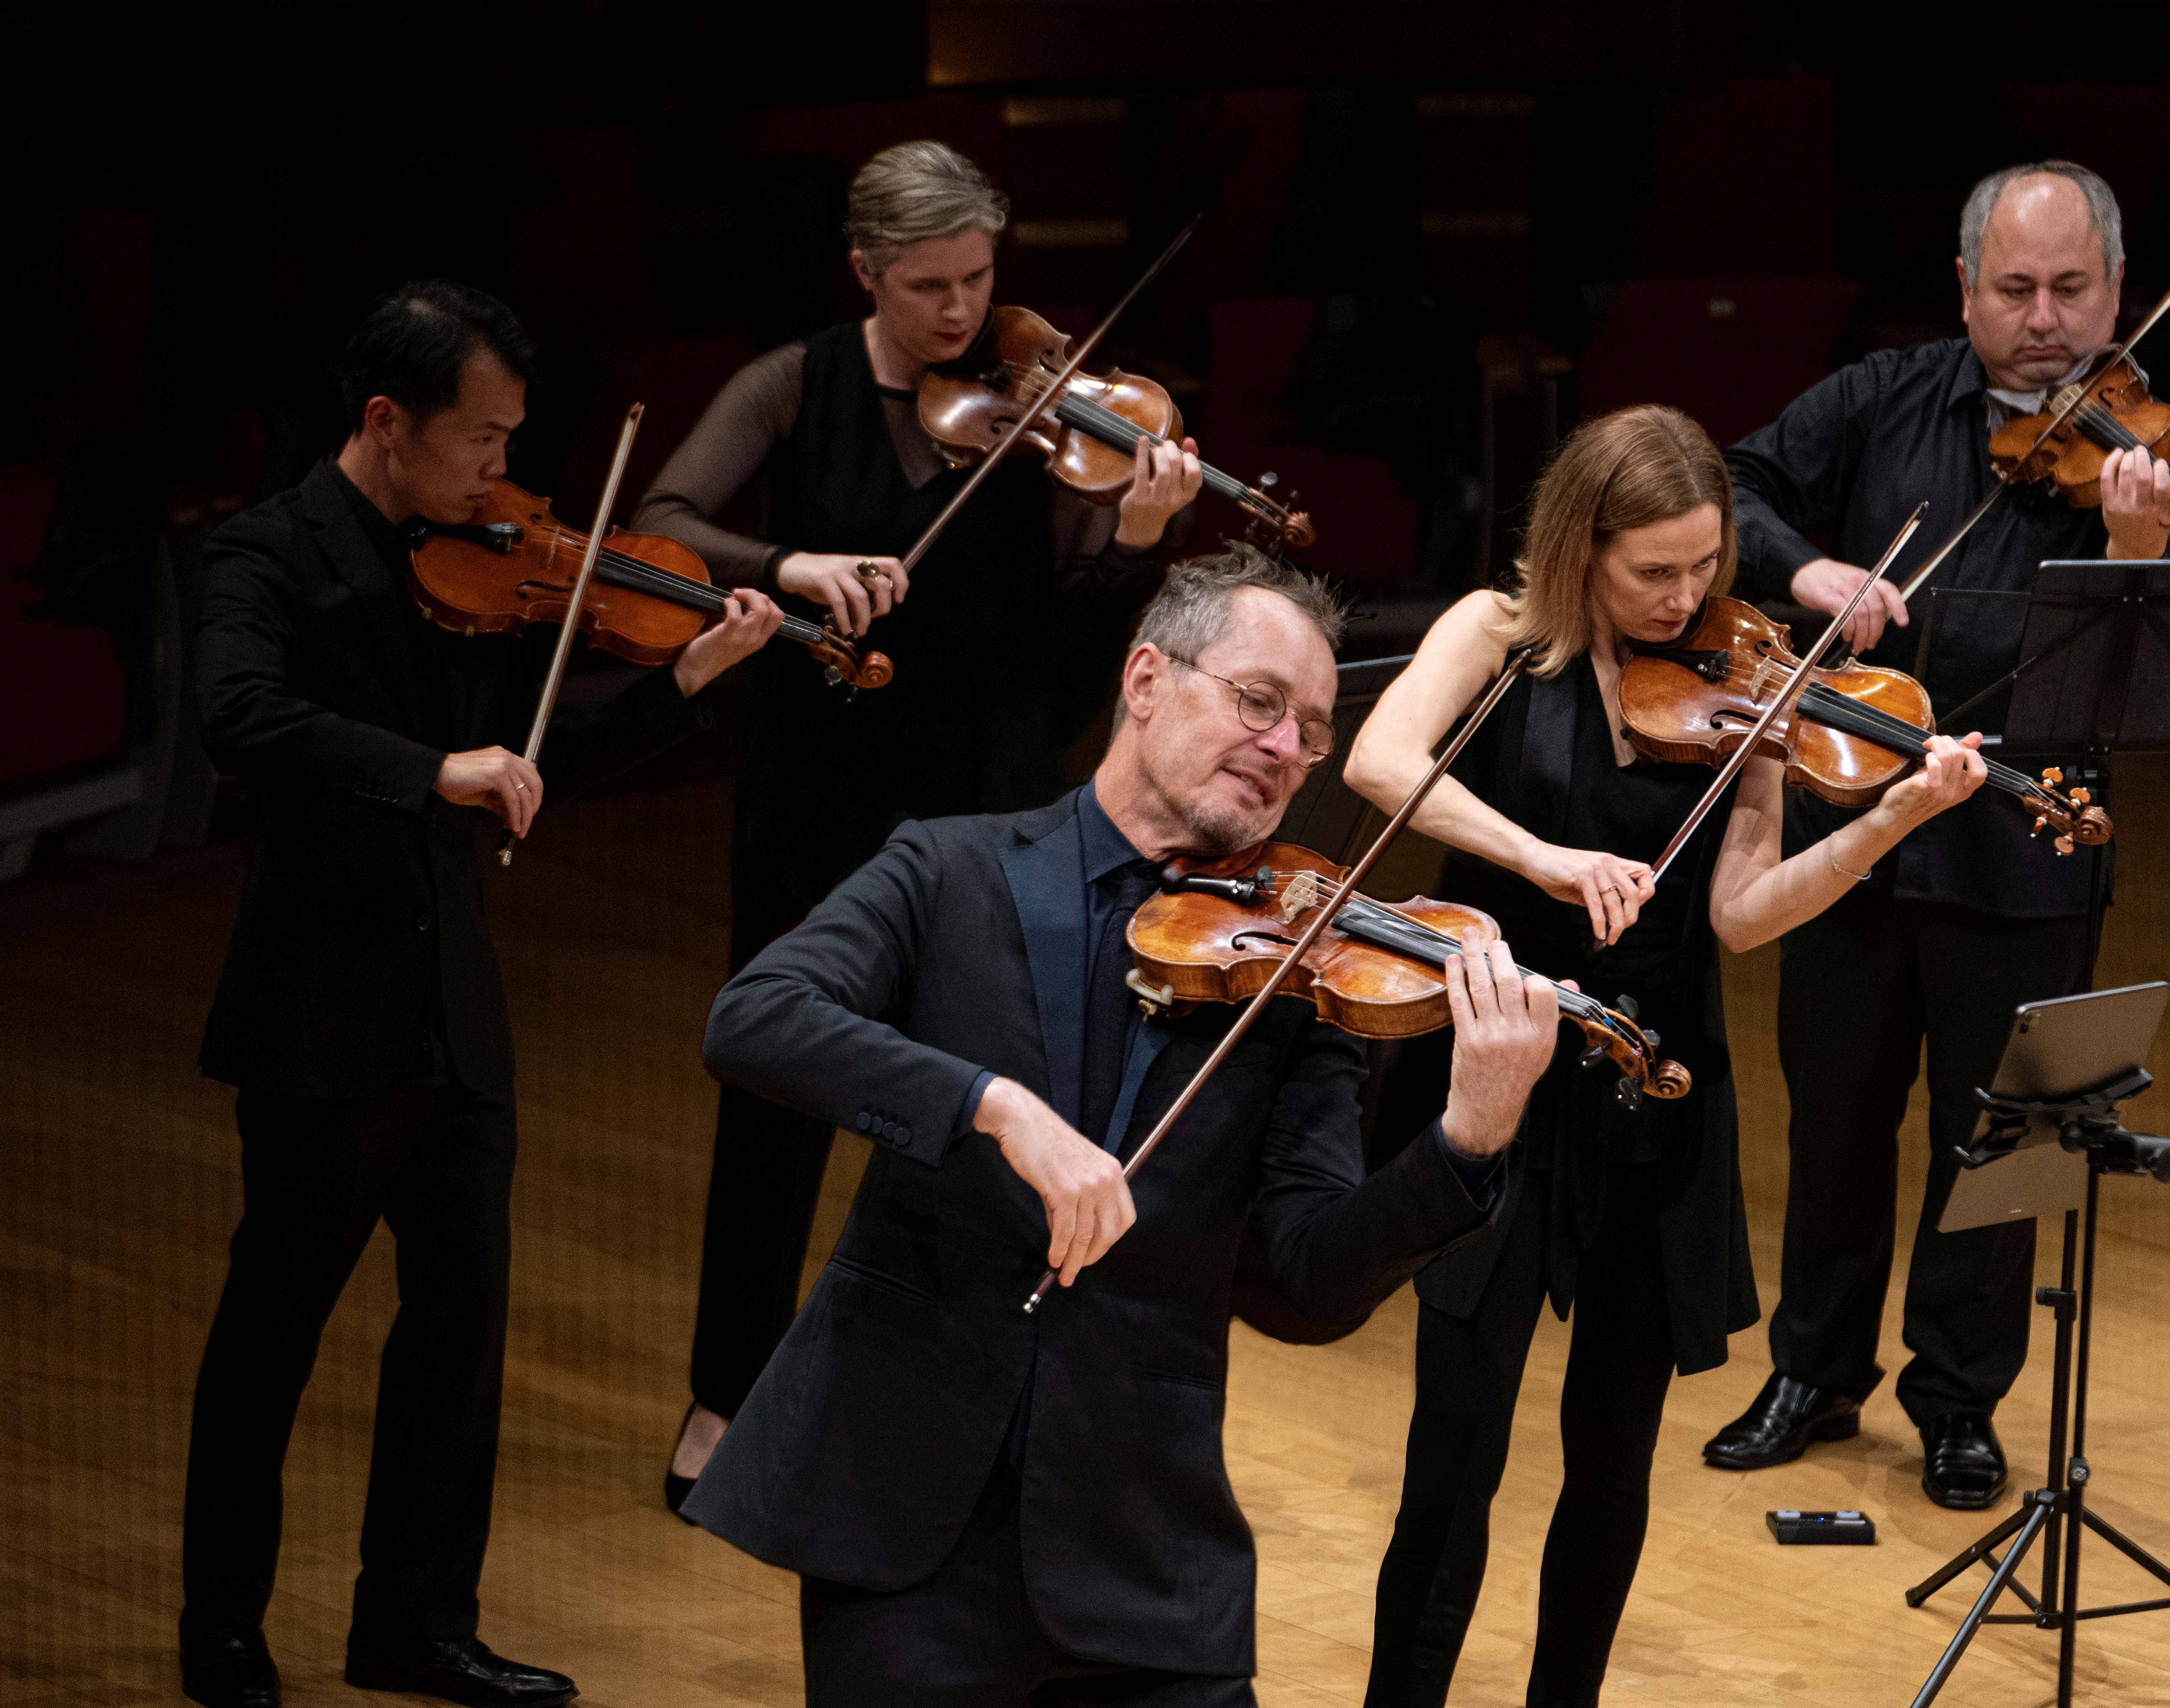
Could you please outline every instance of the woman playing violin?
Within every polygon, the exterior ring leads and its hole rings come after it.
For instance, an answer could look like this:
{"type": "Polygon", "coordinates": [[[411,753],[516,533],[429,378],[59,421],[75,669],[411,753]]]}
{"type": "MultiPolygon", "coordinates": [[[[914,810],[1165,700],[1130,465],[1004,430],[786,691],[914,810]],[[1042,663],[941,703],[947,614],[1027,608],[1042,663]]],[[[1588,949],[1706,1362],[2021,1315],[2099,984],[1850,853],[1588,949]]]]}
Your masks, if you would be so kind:
{"type": "MultiPolygon", "coordinates": [[[[897,560],[966,478],[937,456],[918,420],[916,388],[928,367],[964,354],[987,319],[1006,201],[972,163],[940,143],[918,141],[883,150],[853,179],[846,220],[852,266],[873,312],[762,356],[727,383],[644,500],[634,527],[676,538],[702,554],[715,581],[774,591],[858,634],[874,621],[897,675],[879,694],[852,701],[829,689],[799,652],[749,677],[747,725],[732,846],[733,972],[794,924],[906,819],[1020,809],[1059,792],[1063,748],[1098,712],[1123,655],[1128,624],[1162,562],[1163,533],[1200,488],[1195,444],[1139,449],[1132,485],[1118,507],[1098,506],[1053,487],[1043,468],[1018,458],[997,469],[908,577],[897,560]],[[758,539],[721,527],[716,515],[757,476],[766,480],[766,521],[758,539]]],[[[719,1103],[718,1143],[734,1159],[709,1201],[690,1410],[665,1487],[674,1510],[789,1322],[829,1143],[830,1128],[728,1087],[719,1103]]]]}
{"type": "Polygon", "coordinates": [[[1443,1702],[1484,1572],[1488,1507],[1505,1467],[1515,1400],[1538,1312],[1547,1298],[1575,1325],[1560,1409],[1566,1476],[1544,1552],[1531,1705],[1595,1704],[1647,1525],[1649,1468],[1669,1379],[1723,1363],[1727,1336],[1759,1314],[1746,1239],[1715,945],[1740,952],[1773,939],[1843,896],[1908,831],[1972,794],[1985,775],[1975,738],[1935,738],[1921,768],[1834,836],[1782,860],[1782,772],[1759,757],[1661,878],[1651,865],[1710,782],[1707,768],[1638,760],[1620,722],[1619,675],[1633,646],[1675,641],[1735,569],[1733,496],[1723,460],[1704,431],[1679,411],[1646,405],[1587,422],[1563,447],[1535,490],[1517,587],[1471,594],[1443,614],[1357,737],[1345,773],[1353,788],[1391,808],[1424,773],[1438,741],[1521,646],[1535,649],[1526,672],[1413,822],[1451,849],[1446,894],[1492,913],[1526,965],[1611,1002],[1622,994],[1694,1078],[1686,1098],[1626,1109],[1611,1100],[1609,1076],[1577,1074],[1566,1051],[1532,1095],[1499,1234],[1434,1262],[1418,1278],[1417,1396],[1402,1504],[1380,1577],[1369,1705],[1443,1702]]]}

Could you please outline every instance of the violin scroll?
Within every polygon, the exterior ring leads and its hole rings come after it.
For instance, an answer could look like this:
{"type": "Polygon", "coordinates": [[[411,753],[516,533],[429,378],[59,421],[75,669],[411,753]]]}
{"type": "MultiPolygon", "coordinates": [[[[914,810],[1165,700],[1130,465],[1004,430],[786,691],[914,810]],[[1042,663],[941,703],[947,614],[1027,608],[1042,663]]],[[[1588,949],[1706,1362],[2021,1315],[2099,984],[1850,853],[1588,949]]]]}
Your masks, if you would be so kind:
{"type": "Polygon", "coordinates": [[[2083,787],[2059,792],[2065,776],[2061,769],[2052,765],[2041,773],[2039,788],[2030,788],[2023,798],[2025,804],[2038,812],[2029,836],[2038,836],[2044,829],[2053,827],[2058,832],[2053,844],[2058,855],[2070,855],[2076,845],[2099,846],[2112,840],[2114,824],[2103,809],[2092,804],[2092,791],[2083,787]]]}

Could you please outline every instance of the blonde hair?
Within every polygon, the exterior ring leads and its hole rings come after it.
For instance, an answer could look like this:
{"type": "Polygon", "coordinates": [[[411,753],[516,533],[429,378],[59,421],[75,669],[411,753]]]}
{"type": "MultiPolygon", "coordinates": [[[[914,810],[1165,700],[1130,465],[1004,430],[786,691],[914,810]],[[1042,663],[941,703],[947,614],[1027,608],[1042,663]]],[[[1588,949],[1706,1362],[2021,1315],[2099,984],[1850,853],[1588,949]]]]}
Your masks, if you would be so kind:
{"type": "Polygon", "coordinates": [[[844,233],[852,245],[863,254],[869,271],[879,277],[903,248],[918,242],[953,238],[975,229],[996,237],[1007,224],[1009,203],[976,164],[943,142],[924,139],[895,145],[875,154],[856,173],[849,189],[844,233]]]}
{"type": "Polygon", "coordinates": [[[1660,404],[1625,408],[1583,424],[1562,444],[1533,490],[1516,587],[1502,597],[1509,625],[1508,648],[1535,647],[1531,668],[1539,677],[1558,674],[1590,644],[1590,587],[1597,556],[1614,537],[1628,530],[1676,518],[1708,503],[1719,509],[1722,531],[1718,568],[1708,590],[1713,597],[1726,592],[1738,564],[1732,487],[1722,456],[1705,431],[1682,411],[1660,404]]]}

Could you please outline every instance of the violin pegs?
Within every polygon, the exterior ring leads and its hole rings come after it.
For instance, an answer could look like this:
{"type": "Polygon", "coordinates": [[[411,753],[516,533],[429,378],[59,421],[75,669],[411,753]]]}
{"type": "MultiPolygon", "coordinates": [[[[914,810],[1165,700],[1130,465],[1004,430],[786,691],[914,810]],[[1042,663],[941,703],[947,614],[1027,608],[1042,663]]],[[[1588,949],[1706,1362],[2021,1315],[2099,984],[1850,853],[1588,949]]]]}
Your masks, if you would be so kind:
{"type": "Polygon", "coordinates": [[[2064,781],[2064,774],[2060,768],[2051,766],[2044,768],[2041,774],[2042,779],[2045,784],[2054,787],[2064,781]]]}
{"type": "Polygon", "coordinates": [[[2090,803],[2092,800],[2091,790],[2083,787],[2071,790],[2069,797],[2074,804],[2083,806],[2090,803]]]}
{"type": "Polygon", "coordinates": [[[2039,834],[2046,826],[2048,822],[2046,817],[2037,817],[2029,833],[2030,838],[2039,834]]]}
{"type": "Polygon", "coordinates": [[[1644,1098],[1643,1088],[1633,1077],[1622,1075],[1617,1083],[1614,1092],[1615,1101],[1618,1106],[1631,1111],[1639,1108],[1644,1098]]]}
{"type": "Polygon", "coordinates": [[[2068,835],[2060,835],[2055,840],[2054,845],[2056,852],[2060,856],[2069,855],[2073,853],[2075,844],[2072,838],[2068,835]]]}
{"type": "Polygon", "coordinates": [[[1624,1015],[1631,1021],[1639,1020],[1639,1005],[1631,998],[1622,993],[1617,999],[1613,1006],[1617,1012],[1624,1015]]]}
{"type": "Polygon", "coordinates": [[[1653,1031],[1645,1031],[1644,1035],[1644,1041],[1653,1053],[1661,1047],[1661,1039],[1660,1035],[1653,1031]]]}
{"type": "Polygon", "coordinates": [[[1586,1069],[1595,1067],[1606,1059],[1606,1051],[1601,1044],[1592,1043],[1578,1058],[1578,1067],[1586,1069]]]}

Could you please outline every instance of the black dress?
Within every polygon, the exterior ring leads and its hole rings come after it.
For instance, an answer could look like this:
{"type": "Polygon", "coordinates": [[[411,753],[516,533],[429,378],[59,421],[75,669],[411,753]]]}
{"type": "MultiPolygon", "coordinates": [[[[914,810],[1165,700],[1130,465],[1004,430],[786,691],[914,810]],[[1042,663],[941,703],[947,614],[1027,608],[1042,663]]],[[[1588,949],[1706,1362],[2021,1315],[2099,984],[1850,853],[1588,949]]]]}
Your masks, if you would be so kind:
{"type": "MultiPolygon", "coordinates": [[[[1420,1273],[1416,1395],[1401,1510],[1381,1574],[1369,1705],[1442,1703],[1484,1573],[1489,1505],[1504,1470],[1516,1394],[1537,1317],[1547,1299],[1576,1324],[1561,1410],[1566,1477],[1544,1554],[1537,1641],[1528,1702],[1550,1708],[1595,1703],[1647,1524],[1649,1469],[1669,1378],[1724,1363],[1726,1336],[1758,1316],[1737,1159],[1737,1127],[1708,894],[1730,798],[1713,811],[1617,945],[1595,948],[1584,907],[1553,901],[1521,877],[1470,856],[1451,857],[1440,893],[1494,915],[1521,965],[1579,984],[1609,1004],[1624,993],[1695,1080],[1688,1097],[1620,1108],[1607,1068],[1579,1069],[1581,1037],[1563,1029],[1560,1056],[1532,1094],[1500,1234],[1436,1261],[1420,1273]]],[[[1481,798],[1548,843],[1653,861],[1708,784],[1712,773],[1694,766],[1617,763],[1604,703],[1586,655],[1554,678],[1518,683],[1457,763],[1456,777],[1481,798]]]]}
{"type": "MultiPolygon", "coordinates": [[[[1088,569],[1057,562],[1053,544],[1055,491],[1043,466],[1020,458],[996,469],[913,571],[911,596],[876,625],[873,641],[898,664],[890,685],[851,699],[826,685],[798,647],[767,646],[748,661],[745,755],[734,820],[732,972],[793,926],[839,881],[876,852],[901,822],[1036,807],[1061,792],[1063,747],[1095,712],[1121,661],[1131,617],[1162,555],[1105,553],[1088,569]]],[[[692,1393],[710,1411],[733,1416],[791,1320],[831,1135],[830,1127],[730,1086],[721,1089],[691,1371],[692,1393]]],[[[901,555],[954,496],[968,475],[946,470],[915,486],[901,461],[859,324],[852,321],[806,341],[797,420],[767,463],[769,533],[796,551],[901,555]]]]}

